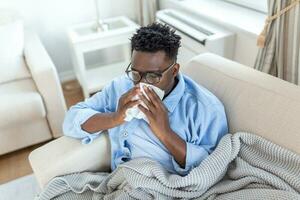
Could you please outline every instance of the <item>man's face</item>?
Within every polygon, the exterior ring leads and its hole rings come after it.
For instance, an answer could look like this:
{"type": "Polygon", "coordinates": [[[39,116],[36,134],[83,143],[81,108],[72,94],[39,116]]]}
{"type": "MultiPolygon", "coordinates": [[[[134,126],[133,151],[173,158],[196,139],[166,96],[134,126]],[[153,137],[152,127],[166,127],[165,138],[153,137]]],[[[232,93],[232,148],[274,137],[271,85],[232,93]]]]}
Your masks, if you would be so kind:
{"type": "MultiPolygon", "coordinates": [[[[174,63],[174,60],[169,59],[166,55],[164,51],[160,51],[153,53],[148,52],[136,51],[134,50],[132,54],[132,58],[131,69],[140,72],[157,72],[161,73],[162,72],[167,68],[174,63]]],[[[175,64],[175,65],[162,74],[162,76],[159,82],[153,85],[163,90],[167,93],[172,89],[176,75],[178,74],[179,68],[179,64],[175,64]]],[[[142,82],[147,82],[144,77],[139,81],[142,82]]],[[[136,82],[133,84],[137,84],[140,82],[136,82]]]]}

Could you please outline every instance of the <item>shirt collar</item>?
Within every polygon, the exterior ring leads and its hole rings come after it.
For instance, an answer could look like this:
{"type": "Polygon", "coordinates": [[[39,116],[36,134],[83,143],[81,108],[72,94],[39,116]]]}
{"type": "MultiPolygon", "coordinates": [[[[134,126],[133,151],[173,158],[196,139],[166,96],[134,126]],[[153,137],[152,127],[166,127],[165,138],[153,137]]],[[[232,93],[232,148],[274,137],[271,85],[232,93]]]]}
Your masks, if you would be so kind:
{"type": "Polygon", "coordinates": [[[184,93],[185,89],[185,84],[183,76],[181,73],[178,73],[177,77],[178,79],[177,85],[176,86],[163,101],[164,104],[168,110],[168,111],[172,113],[176,107],[184,93]]]}

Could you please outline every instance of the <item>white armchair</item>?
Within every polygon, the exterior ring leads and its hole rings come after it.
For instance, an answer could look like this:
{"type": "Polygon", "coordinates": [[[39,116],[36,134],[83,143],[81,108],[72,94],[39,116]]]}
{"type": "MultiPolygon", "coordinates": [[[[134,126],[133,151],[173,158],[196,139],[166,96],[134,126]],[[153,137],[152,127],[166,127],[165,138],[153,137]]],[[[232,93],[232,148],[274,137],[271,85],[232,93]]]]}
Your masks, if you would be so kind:
{"type": "MultiPolygon", "coordinates": [[[[55,67],[42,44],[37,35],[29,31],[25,32],[24,46],[19,52],[19,54],[14,55],[14,50],[12,46],[15,45],[16,38],[5,32],[6,30],[0,29],[1,42],[0,53],[7,52],[6,57],[2,53],[0,63],[0,119],[0,155],[28,146],[62,136],[62,124],[66,110],[66,107],[61,87],[55,67]],[[7,45],[4,49],[3,45],[7,45]],[[2,37],[7,36],[7,38],[2,37]]],[[[24,37],[21,34],[16,37],[24,37]]]]}

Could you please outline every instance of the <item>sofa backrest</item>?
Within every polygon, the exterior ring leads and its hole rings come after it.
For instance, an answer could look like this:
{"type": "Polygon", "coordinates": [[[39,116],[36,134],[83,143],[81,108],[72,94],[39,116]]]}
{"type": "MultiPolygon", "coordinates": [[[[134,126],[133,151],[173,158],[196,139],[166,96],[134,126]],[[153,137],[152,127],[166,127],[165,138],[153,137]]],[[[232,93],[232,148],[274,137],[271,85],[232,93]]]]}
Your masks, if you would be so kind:
{"type": "Polygon", "coordinates": [[[30,78],[31,76],[29,71],[26,65],[23,54],[24,44],[24,33],[23,20],[18,17],[17,13],[11,11],[0,10],[0,84],[22,79],[30,78]]]}
{"type": "Polygon", "coordinates": [[[207,88],[219,98],[223,102],[226,112],[230,133],[234,133],[240,131],[244,131],[254,133],[274,142],[295,152],[300,154],[300,87],[256,70],[210,53],[206,53],[195,57],[189,62],[187,66],[182,67],[182,72],[189,76],[201,85],[207,88]]]}

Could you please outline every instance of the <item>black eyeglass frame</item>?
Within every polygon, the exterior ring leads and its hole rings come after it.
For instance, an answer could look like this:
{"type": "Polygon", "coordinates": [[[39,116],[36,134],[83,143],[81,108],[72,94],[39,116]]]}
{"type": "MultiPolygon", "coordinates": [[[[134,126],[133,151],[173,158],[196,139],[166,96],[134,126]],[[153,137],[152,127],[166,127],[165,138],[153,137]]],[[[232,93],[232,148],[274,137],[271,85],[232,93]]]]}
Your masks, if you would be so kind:
{"type": "Polygon", "coordinates": [[[129,67],[130,67],[132,63],[130,62],[125,71],[129,79],[130,79],[134,82],[139,82],[144,76],[146,81],[146,82],[150,84],[155,84],[160,82],[163,75],[163,74],[173,67],[176,63],[176,61],[175,61],[165,69],[163,71],[159,72],[147,71],[149,72],[140,72],[136,70],[129,69],[129,67]],[[157,75],[159,79],[156,83],[152,83],[147,80],[147,74],[153,74],[157,75]],[[140,79],[138,80],[134,80],[129,76],[129,72],[133,72],[131,71],[138,72],[140,76],[140,79]]]}

